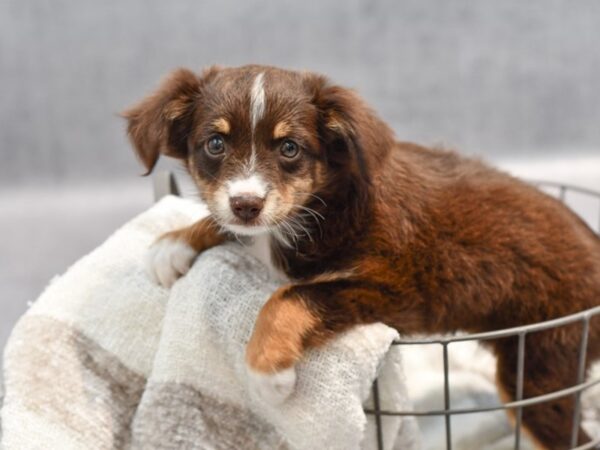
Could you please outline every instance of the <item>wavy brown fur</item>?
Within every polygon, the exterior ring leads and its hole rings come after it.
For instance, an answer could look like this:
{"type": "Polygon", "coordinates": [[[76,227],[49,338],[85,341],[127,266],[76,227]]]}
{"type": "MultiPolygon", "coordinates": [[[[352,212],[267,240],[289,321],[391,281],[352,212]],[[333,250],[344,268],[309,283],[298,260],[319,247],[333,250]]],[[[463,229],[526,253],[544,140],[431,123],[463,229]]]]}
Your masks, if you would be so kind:
{"type": "MultiPolygon", "coordinates": [[[[305,351],[356,324],[384,322],[403,334],[424,333],[480,332],[538,322],[571,314],[600,304],[600,239],[564,205],[524,183],[479,162],[449,152],[396,141],[390,129],[351,91],[331,84],[322,76],[259,66],[248,66],[235,69],[211,69],[200,77],[182,68],[163,84],[157,93],[127,113],[132,143],[150,172],[160,152],[185,159],[209,206],[214,211],[216,190],[233,175],[249,151],[252,138],[247,109],[250,84],[258,72],[265,73],[267,110],[258,132],[258,163],[282,199],[301,197],[303,204],[323,216],[309,239],[301,239],[292,248],[273,238],[271,246],[277,261],[293,282],[276,292],[262,311],[249,347],[248,363],[258,371],[275,371],[294,365],[305,351]],[[303,156],[293,165],[273,160],[271,134],[278,136],[284,131],[303,140],[303,156]],[[221,161],[209,160],[200,148],[222,116],[231,127],[226,138],[231,155],[221,161]]],[[[572,326],[527,335],[524,399],[573,385],[576,380],[580,327],[572,326]]],[[[523,423],[541,447],[552,449],[568,448],[572,425],[573,399],[569,397],[528,408],[523,411],[523,423]]],[[[515,395],[517,341],[507,338],[490,343],[498,358],[497,380],[501,391],[512,399],[515,395]]],[[[600,358],[600,320],[592,320],[587,363],[600,358]]],[[[188,232],[190,245],[200,250],[223,240],[219,238],[192,239],[199,234],[188,232]]],[[[217,228],[200,224],[203,233],[218,233],[217,228]]],[[[578,445],[587,442],[588,436],[580,429],[578,445]]]]}

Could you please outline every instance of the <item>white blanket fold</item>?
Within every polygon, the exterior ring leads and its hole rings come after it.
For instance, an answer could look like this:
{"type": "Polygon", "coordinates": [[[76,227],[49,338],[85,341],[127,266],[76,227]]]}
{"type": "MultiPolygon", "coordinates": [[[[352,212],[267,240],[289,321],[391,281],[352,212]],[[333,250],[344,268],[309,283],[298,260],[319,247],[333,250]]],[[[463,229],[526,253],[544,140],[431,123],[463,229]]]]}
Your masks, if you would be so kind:
{"type": "MultiPolygon", "coordinates": [[[[169,291],[154,285],[144,273],[142,261],[149,245],[163,232],[186,225],[205,214],[203,207],[169,196],[119,230],[102,245],[53,282],[18,323],[5,350],[5,375],[6,397],[2,411],[3,449],[229,449],[341,449],[376,448],[375,422],[362,411],[373,381],[379,373],[383,409],[409,409],[399,355],[389,347],[397,332],[381,324],[357,327],[310,354],[298,365],[298,381],[294,394],[280,407],[272,407],[249,393],[243,355],[260,307],[277,287],[264,267],[236,244],[228,244],[201,254],[190,272],[169,291]]],[[[415,423],[409,419],[383,417],[385,448],[417,448],[415,423]]]]}

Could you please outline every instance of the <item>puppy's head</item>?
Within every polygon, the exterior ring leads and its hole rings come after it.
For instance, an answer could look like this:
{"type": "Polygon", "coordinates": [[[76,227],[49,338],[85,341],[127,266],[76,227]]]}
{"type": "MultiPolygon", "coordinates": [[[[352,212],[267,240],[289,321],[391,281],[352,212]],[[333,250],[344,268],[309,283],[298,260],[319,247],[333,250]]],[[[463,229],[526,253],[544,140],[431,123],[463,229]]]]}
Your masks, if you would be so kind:
{"type": "Polygon", "coordinates": [[[362,183],[368,183],[368,165],[373,160],[389,146],[392,134],[351,91],[332,85],[322,76],[261,66],[246,66],[238,68],[211,68],[199,75],[185,69],[178,69],[166,79],[154,94],[123,114],[128,120],[128,132],[137,154],[150,173],[161,153],[184,160],[213,216],[221,226],[237,234],[253,235],[270,231],[297,231],[307,216],[318,220],[318,206],[327,192],[362,183]]]}

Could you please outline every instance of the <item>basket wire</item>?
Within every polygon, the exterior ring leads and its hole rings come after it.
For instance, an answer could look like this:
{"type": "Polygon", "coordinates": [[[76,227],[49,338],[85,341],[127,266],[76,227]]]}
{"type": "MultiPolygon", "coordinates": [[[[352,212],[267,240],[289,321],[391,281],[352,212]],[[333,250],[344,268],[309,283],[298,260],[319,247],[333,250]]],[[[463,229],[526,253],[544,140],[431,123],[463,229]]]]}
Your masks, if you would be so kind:
{"type": "MultiPolygon", "coordinates": [[[[384,450],[384,443],[381,416],[444,416],[446,450],[452,450],[452,429],[451,416],[459,414],[471,414],[502,410],[515,410],[514,439],[514,450],[520,450],[522,443],[522,411],[524,407],[542,403],[570,395],[575,396],[575,404],[571,437],[571,450],[593,449],[600,444],[600,437],[577,447],[578,435],[581,417],[581,396],[584,391],[600,383],[600,378],[585,380],[585,370],[590,321],[595,316],[600,317],[600,306],[598,306],[575,314],[551,320],[528,325],[475,334],[469,334],[428,339],[401,339],[394,341],[392,345],[400,346],[411,345],[442,345],[444,386],[444,409],[427,411],[390,411],[381,409],[378,383],[376,379],[372,387],[373,409],[365,409],[366,414],[374,415],[378,450],[384,450]],[[449,348],[452,343],[468,341],[483,341],[514,336],[518,337],[517,360],[516,389],[515,400],[495,406],[472,408],[452,409],[450,399],[449,370],[449,348]],[[577,383],[573,386],[539,396],[523,399],[524,364],[526,355],[525,345],[528,334],[573,323],[581,323],[581,337],[578,356],[577,383]]],[[[537,188],[558,190],[557,196],[562,202],[566,201],[568,192],[574,192],[598,200],[597,233],[600,233],[600,192],[559,183],[544,181],[531,181],[537,188]]]]}

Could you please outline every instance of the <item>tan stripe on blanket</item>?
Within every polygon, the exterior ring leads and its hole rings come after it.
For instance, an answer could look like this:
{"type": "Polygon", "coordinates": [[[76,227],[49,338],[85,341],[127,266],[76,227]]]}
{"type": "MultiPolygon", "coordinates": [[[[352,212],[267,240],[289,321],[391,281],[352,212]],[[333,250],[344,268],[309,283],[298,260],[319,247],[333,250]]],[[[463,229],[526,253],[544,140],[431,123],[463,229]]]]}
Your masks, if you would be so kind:
{"type": "Polygon", "coordinates": [[[264,448],[283,450],[287,447],[280,435],[272,427],[246,409],[239,408],[234,405],[224,403],[203,394],[189,385],[174,383],[148,384],[142,402],[135,417],[133,449],[181,449],[246,450],[264,448]]]}
{"type": "Polygon", "coordinates": [[[23,317],[14,331],[10,353],[6,355],[7,382],[11,382],[11,390],[32,413],[42,416],[47,420],[56,422],[82,436],[84,441],[97,443],[97,448],[125,448],[130,442],[130,427],[135,409],[139,402],[145,383],[145,379],[127,368],[116,357],[70,326],[51,318],[33,315],[23,317]]]}

